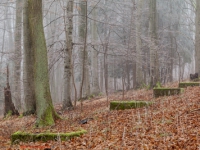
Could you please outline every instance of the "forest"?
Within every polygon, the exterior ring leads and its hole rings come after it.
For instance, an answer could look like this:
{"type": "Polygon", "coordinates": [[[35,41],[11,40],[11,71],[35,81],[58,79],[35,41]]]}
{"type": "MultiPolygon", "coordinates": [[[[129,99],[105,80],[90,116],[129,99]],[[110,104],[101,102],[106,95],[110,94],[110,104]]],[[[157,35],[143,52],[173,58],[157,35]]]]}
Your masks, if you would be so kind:
{"type": "Polygon", "coordinates": [[[194,0],[0,0],[0,7],[0,142],[0,149],[42,149],[46,150],[85,149],[127,149],[152,150],[167,149],[200,150],[200,76],[200,0],[194,0]]]}

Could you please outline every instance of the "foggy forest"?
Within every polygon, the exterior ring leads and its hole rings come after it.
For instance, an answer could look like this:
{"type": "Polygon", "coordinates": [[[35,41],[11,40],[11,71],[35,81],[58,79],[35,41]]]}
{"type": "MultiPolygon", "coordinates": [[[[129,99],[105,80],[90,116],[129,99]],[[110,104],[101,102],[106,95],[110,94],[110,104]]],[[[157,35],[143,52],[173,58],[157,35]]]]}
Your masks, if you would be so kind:
{"type": "Polygon", "coordinates": [[[200,149],[200,102],[198,97],[200,93],[200,0],[195,0],[0,0],[0,7],[0,117],[0,147],[6,148],[59,149],[137,149],[145,150],[160,149],[187,149],[196,150],[200,149]],[[38,138],[32,141],[28,138],[21,138],[23,132],[38,133],[46,133],[47,130],[56,134],[49,143],[38,138]],[[69,132],[75,132],[81,129],[80,133],[76,134],[67,140],[64,133],[69,132]],[[60,132],[59,140],[54,141],[60,132]],[[23,142],[21,144],[17,143],[18,140],[23,142]]]}

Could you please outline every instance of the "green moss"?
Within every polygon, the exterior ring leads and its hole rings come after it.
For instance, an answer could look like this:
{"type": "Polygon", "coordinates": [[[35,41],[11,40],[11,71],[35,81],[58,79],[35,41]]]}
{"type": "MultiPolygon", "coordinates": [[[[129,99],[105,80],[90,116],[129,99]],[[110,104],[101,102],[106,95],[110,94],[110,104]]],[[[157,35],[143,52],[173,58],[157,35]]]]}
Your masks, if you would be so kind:
{"type": "Polygon", "coordinates": [[[179,88],[185,88],[189,86],[200,86],[200,83],[198,82],[183,82],[179,83],[179,88]]]}
{"type": "Polygon", "coordinates": [[[156,84],[156,88],[162,88],[162,86],[160,82],[157,82],[156,84]]]}
{"type": "Polygon", "coordinates": [[[154,88],[153,91],[154,97],[157,98],[157,97],[164,96],[177,95],[183,92],[185,90],[181,88],[154,88]]]}
{"type": "Polygon", "coordinates": [[[79,136],[87,132],[86,130],[79,130],[81,131],[66,133],[48,133],[50,132],[36,134],[23,132],[19,131],[18,131],[13,134],[12,133],[11,140],[12,144],[19,143],[20,141],[25,142],[29,142],[42,141],[44,142],[52,140],[59,140],[59,139],[63,141],[66,140],[71,139],[71,138],[79,136]]]}
{"type": "Polygon", "coordinates": [[[42,119],[38,119],[36,122],[36,126],[39,127],[47,126],[55,124],[54,123],[53,114],[51,106],[48,106],[48,107],[45,111],[42,116],[42,119]]]}
{"type": "Polygon", "coordinates": [[[12,116],[12,111],[10,110],[9,109],[8,113],[7,113],[5,118],[10,118],[8,117],[12,116]]]}
{"type": "Polygon", "coordinates": [[[20,114],[19,118],[23,118],[23,114],[20,114]]]}
{"type": "Polygon", "coordinates": [[[110,110],[119,110],[130,109],[139,108],[151,105],[152,103],[153,102],[139,101],[111,101],[110,104],[110,110]]]}

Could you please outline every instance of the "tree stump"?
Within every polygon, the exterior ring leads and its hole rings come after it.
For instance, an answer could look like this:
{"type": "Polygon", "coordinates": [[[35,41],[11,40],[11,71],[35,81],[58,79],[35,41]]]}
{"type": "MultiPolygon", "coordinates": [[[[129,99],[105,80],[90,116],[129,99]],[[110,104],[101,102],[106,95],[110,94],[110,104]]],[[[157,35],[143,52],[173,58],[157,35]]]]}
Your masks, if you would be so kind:
{"type": "Polygon", "coordinates": [[[7,114],[11,113],[11,115],[19,115],[19,113],[15,108],[14,103],[13,105],[12,99],[10,87],[9,82],[9,74],[8,65],[7,67],[7,87],[4,87],[4,94],[5,98],[4,107],[4,118],[7,114]]]}
{"type": "Polygon", "coordinates": [[[6,86],[8,87],[4,87],[4,94],[5,98],[4,109],[4,117],[9,113],[11,112],[12,115],[19,115],[19,113],[15,108],[14,104],[13,104],[11,95],[10,86],[6,86]]]}
{"type": "Polygon", "coordinates": [[[179,84],[179,88],[185,88],[189,86],[193,86],[191,87],[196,86],[200,86],[200,83],[198,82],[182,82],[180,83],[179,84]]]}

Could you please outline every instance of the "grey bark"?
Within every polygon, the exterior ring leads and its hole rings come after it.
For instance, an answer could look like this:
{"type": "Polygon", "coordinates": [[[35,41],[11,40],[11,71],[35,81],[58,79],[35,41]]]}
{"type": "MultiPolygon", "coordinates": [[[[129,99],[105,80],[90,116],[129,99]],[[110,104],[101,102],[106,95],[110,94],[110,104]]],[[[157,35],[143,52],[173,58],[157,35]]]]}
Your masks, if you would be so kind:
{"type": "Polygon", "coordinates": [[[81,74],[82,76],[80,88],[80,97],[81,99],[84,94],[84,98],[85,97],[89,96],[90,92],[90,88],[89,77],[88,59],[87,42],[87,1],[80,0],[80,11],[81,15],[80,20],[79,32],[80,42],[83,43],[83,46],[80,47],[81,51],[80,53],[82,65],[81,68],[81,74]]]}
{"type": "Polygon", "coordinates": [[[137,0],[137,11],[136,32],[136,75],[137,87],[138,87],[142,84],[143,80],[142,67],[143,60],[142,59],[142,41],[141,37],[142,33],[142,12],[143,0],[139,0],[138,2],[137,0]]]}
{"type": "Polygon", "coordinates": [[[67,6],[67,10],[66,23],[65,27],[66,45],[65,51],[64,66],[64,81],[63,104],[63,109],[68,109],[73,107],[71,100],[71,87],[72,69],[72,53],[73,45],[72,40],[73,22],[73,0],[68,0],[67,6]]]}
{"type": "Polygon", "coordinates": [[[157,0],[150,0],[150,13],[149,28],[149,32],[151,41],[150,46],[150,79],[151,77],[150,82],[151,87],[155,86],[156,84],[159,80],[158,63],[159,65],[158,61],[157,44],[157,36],[156,19],[156,12],[157,14],[156,4],[157,0]]]}
{"type": "MultiPolygon", "coordinates": [[[[95,47],[92,51],[91,61],[92,69],[93,89],[93,94],[95,94],[95,95],[99,94],[100,91],[99,86],[98,71],[98,51],[97,53],[96,49],[95,47]]],[[[92,28],[91,26],[92,30],[92,39],[93,43],[97,42],[97,25],[95,20],[92,20],[92,28]]],[[[96,9],[95,7],[92,12],[93,19],[96,19],[97,14],[96,9]]]]}
{"type": "Polygon", "coordinates": [[[16,12],[15,29],[15,55],[14,72],[14,97],[16,105],[16,108],[19,110],[21,107],[21,62],[22,58],[21,49],[22,31],[22,15],[23,1],[21,0],[16,0],[16,12]]]}
{"type": "Polygon", "coordinates": [[[24,114],[29,115],[27,114],[35,113],[36,109],[36,105],[34,92],[34,88],[33,71],[33,51],[31,51],[32,42],[30,40],[30,33],[29,22],[28,5],[28,1],[26,0],[24,0],[23,21],[23,37],[24,61],[23,68],[24,66],[23,73],[23,80],[24,92],[25,110],[24,114]]]}
{"type": "Polygon", "coordinates": [[[195,33],[195,73],[196,71],[199,75],[200,73],[200,1],[198,0],[196,0],[196,10],[195,25],[196,30],[195,33]]]}

